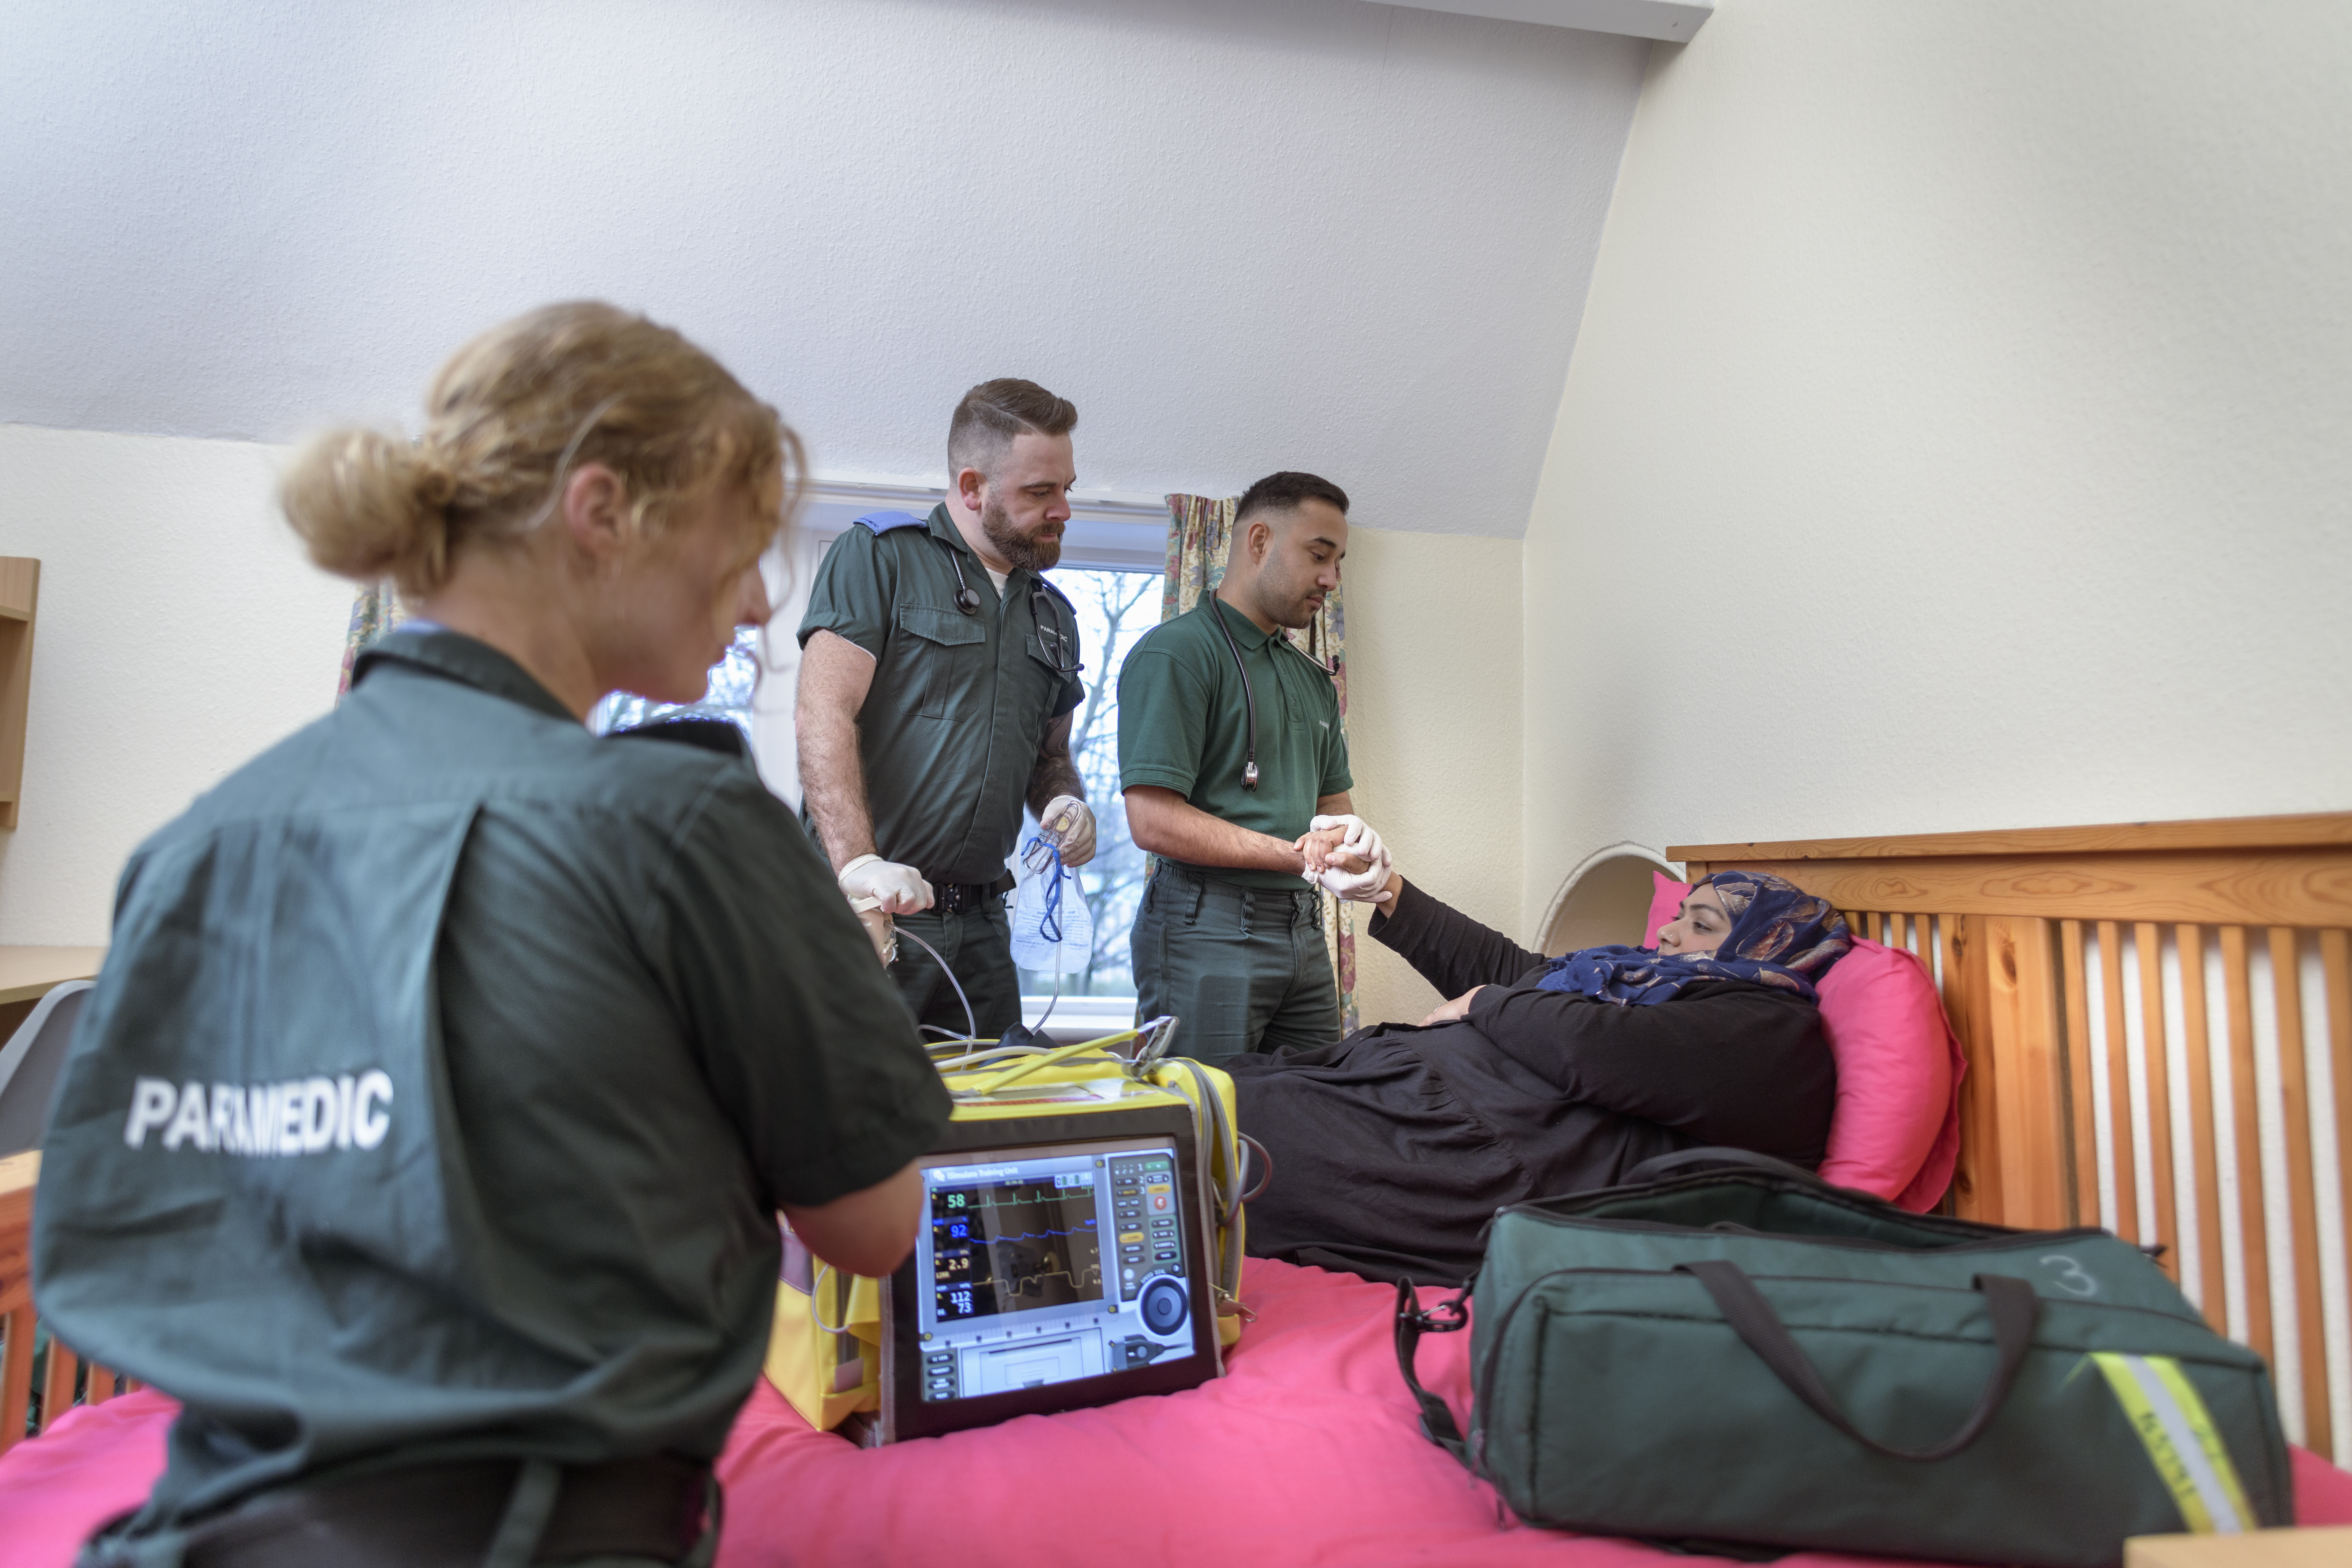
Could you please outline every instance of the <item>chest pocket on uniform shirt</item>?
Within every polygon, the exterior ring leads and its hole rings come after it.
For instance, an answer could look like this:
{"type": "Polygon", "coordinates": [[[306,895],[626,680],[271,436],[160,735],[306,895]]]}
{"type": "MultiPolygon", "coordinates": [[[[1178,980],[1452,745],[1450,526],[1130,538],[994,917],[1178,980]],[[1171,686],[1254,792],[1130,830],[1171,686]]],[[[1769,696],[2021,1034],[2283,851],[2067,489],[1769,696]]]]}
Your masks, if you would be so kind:
{"type": "MultiPolygon", "coordinates": [[[[1082,675],[1058,673],[1045,651],[1047,640],[1058,647],[1068,646],[1055,638],[1041,639],[1033,625],[1024,641],[1030,679],[1026,694],[1033,701],[1042,740],[1045,725],[1051,724],[1050,710],[1058,702],[1068,681],[1084,679],[1082,675]]],[[[1045,622],[1049,631],[1057,627],[1073,632],[1075,618],[1056,606],[1055,611],[1039,613],[1058,617],[1045,622]]],[[[1070,656],[1065,652],[1061,657],[1066,660],[1070,656]]]]}
{"type": "Polygon", "coordinates": [[[1329,717],[1314,685],[1328,679],[1293,658],[1280,658],[1279,686],[1291,742],[1299,748],[1302,763],[1319,776],[1322,760],[1332,739],[1333,719],[1329,717]]]}
{"type": "Polygon", "coordinates": [[[908,636],[898,653],[899,697],[904,709],[924,718],[947,718],[979,699],[987,675],[986,632],[978,618],[948,607],[922,605],[901,605],[897,611],[897,626],[908,636]]]}

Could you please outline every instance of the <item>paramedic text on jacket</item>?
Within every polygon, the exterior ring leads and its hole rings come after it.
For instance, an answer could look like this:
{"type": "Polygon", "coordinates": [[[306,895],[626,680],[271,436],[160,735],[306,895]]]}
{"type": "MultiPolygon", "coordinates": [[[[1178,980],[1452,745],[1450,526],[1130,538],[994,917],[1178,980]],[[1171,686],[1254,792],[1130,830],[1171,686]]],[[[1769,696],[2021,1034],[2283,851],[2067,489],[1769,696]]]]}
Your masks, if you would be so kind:
{"type": "Polygon", "coordinates": [[[192,1146],[202,1152],[252,1156],[313,1154],[331,1150],[373,1150],[389,1131],[394,1087],[388,1073],[373,1068],[358,1075],[315,1076],[261,1086],[212,1085],[191,1081],[177,1089],[167,1079],[138,1078],[124,1124],[124,1142],[133,1150],[143,1147],[148,1131],[161,1128],[160,1147],[171,1152],[192,1146]]]}

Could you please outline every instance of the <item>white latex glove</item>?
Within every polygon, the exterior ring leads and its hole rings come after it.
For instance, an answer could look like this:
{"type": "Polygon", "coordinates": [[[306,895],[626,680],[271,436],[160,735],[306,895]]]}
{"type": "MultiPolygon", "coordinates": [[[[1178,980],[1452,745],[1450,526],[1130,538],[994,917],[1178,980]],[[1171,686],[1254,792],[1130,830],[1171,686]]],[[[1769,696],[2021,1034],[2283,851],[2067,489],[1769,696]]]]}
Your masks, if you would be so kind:
{"type": "Polygon", "coordinates": [[[1359,816],[1349,814],[1333,816],[1318,815],[1310,819],[1309,831],[1318,831],[1336,827],[1345,829],[1339,848],[1356,858],[1385,864],[1387,859],[1385,848],[1378,834],[1359,816]]]}
{"type": "Polygon", "coordinates": [[[918,913],[933,906],[934,889],[912,868],[883,860],[878,855],[869,854],[857,857],[844,866],[836,879],[839,889],[855,903],[861,899],[874,899],[879,910],[890,914],[918,913]]]}
{"type": "Polygon", "coordinates": [[[1370,859],[1362,872],[1349,872],[1335,865],[1328,867],[1320,874],[1306,879],[1342,900],[1379,904],[1388,902],[1392,895],[1386,889],[1393,869],[1391,858],[1383,847],[1378,855],[1370,859]]]}
{"type": "Polygon", "coordinates": [[[1075,795],[1062,795],[1050,801],[1039,819],[1041,832],[1058,847],[1065,868],[1076,868],[1093,859],[1097,845],[1097,823],[1088,804],[1075,795]]]}

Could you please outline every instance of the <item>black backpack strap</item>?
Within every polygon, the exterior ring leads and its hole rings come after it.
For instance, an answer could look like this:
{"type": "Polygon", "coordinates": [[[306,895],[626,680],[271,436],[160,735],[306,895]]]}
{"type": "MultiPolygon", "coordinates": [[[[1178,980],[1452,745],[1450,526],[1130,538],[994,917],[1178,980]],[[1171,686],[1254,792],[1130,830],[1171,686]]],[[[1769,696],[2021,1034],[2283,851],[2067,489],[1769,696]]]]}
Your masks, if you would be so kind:
{"type": "Polygon", "coordinates": [[[1757,1287],[1738,1265],[1725,1260],[1701,1260],[1678,1265],[1677,1269],[1696,1276],[1712,1297],[1727,1323],[1795,1396],[1841,1433],[1876,1454],[1910,1461],[1936,1461],[1958,1454],[1980,1436],[2009,1397],[2030,1352],[2042,1302],[2029,1282],[2013,1277],[1990,1274],[1975,1276],[1972,1286],[1986,1298],[1996,1350],[1995,1366],[1972,1413],[1950,1438],[1925,1449],[1901,1449],[1871,1438],[1853,1426],[1810,1360],[1757,1287]]]}
{"type": "Polygon", "coordinates": [[[1409,1278],[1398,1280],[1398,1303],[1394,1329],[1395,1346],[1402,1379],[1419,1406],[1423,1434],[1467,1466],[1471,1463],[1467,1444],[1454,1415],[1443,1399],[1424,1387],[1418,1379],[1414,1355],[1422,1334],[1457,1332],[1470,1324],[1466,1307],[1473,1283],[1466,1280],[1457,1295],[1425,1312],[1420,1309],[1414,1285],[1409,1278]]]}

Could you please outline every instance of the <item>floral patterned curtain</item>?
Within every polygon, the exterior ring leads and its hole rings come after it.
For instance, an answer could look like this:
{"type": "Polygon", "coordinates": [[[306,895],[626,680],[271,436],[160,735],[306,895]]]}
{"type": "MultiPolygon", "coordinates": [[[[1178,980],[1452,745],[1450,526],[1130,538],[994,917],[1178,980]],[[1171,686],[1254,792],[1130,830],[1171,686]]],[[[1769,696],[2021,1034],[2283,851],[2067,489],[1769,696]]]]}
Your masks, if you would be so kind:
{"type": "Polygon", "coordinates": [[[356,657],[362,649],[411,616],[390,582],[361,589],[355,599],[346,637],[337,698],[338,703],[351,689],[356,657]]]}
{"type": "MultiPolygon", "coordinates": [[[[1165,498],[1171,513],[1160,620],[1164,622],[1192,609],[1204,593],[1213,593],[1223,575],[1239,497],[1218,499],[1172,493],[1165,498]]],[[[1334,590],[1308,627],[1283,634],[1309,657],[1337,671],[1335,682],[1344,736],[1348,693],[1343,590],[1334,590]]],[[[1326,894],[1324,898],[1324,930],[1337,980],[1342,1034],[1359,1026],[1355,997],[1356,950],[1352,904],[1326,894]]]]}

